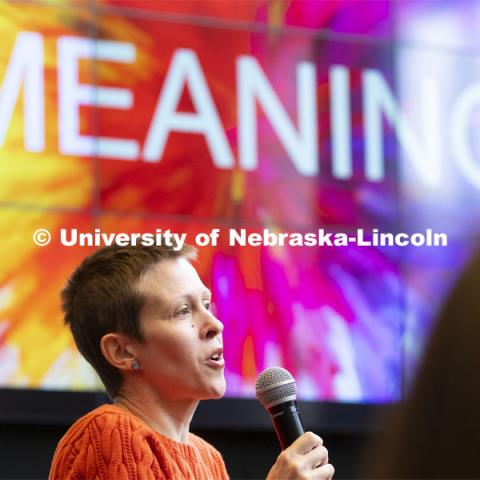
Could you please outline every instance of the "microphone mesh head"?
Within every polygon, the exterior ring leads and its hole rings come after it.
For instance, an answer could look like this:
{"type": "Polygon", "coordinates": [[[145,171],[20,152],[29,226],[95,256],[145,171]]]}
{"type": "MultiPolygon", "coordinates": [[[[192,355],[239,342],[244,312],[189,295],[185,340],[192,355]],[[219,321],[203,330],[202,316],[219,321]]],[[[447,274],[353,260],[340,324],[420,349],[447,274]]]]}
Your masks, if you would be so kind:
{"type": "Polygon", "coordinates": [[[296,400],[296,386],[295,381],[289,371],[280,367],[270,367],[263,371],[259,376],[256,382],[256,394],[257,398],[262,404],[266,408],[272,407],[285,401],[292,400],[296,400]]]}

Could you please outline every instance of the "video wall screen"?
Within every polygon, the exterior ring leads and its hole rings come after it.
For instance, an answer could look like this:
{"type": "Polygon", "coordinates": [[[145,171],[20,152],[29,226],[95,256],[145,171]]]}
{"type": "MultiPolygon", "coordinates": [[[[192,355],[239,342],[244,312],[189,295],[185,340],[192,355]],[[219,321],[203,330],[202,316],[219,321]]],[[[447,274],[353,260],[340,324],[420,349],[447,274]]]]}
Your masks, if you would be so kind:
{"type": "Polygon", "coordinates": [[[185,233],[190,244],[198,235],[220,229],[219,244],[199,247],[198,273],[212,290],[216,313],[223,322],[228,397],[253,398],[256,377],[266,366],[283,365],[296,377],[300,399],[340,402],[381,403],[400,400],[412,379],[439,305],[475,246],[480,180],[477,139],[474,135],[480,99],[476,47],[462,44],[462,26],[480,6],[459,2],[321,1],[259,2],[96,1],[66,5],[59,2],[13,2],[0,5],[3,40],[0,55],[0,270],[0,387],[60,390],[97,390],[103,387],[89,365],[81,358],[62,320],[59,293],[70,273],[97,245],[79,240],[82,234],[101,239],[103,234],[172,232],[185,233]],[[413,244],[380,244],[379,236],[417,235],[413,244]],[[263,241],[242,244],[241,231],[263,241]],[[448,39],[438,34],[439,27],[456,29],[448,39]],[[428,239],[440,234],[440,246],[428,246],[428,239]],[[267,240],[284,233],[285,245],[267,240]]]}

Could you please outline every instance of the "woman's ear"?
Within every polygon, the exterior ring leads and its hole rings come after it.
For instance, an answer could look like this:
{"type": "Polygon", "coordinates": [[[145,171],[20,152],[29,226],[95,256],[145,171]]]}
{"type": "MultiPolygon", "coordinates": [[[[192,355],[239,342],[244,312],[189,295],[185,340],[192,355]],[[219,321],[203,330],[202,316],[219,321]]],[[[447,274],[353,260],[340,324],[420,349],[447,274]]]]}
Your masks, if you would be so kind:
{"type": "Polygon", "coordinates": [[[101,350],[108,363],[119,370],[128,371],[132,371],[132,363],[138,360],[135,355],[135,350],[131,339],[126,335],[118,333],[108,333],[101,338],[100,343],[101,350]]]}

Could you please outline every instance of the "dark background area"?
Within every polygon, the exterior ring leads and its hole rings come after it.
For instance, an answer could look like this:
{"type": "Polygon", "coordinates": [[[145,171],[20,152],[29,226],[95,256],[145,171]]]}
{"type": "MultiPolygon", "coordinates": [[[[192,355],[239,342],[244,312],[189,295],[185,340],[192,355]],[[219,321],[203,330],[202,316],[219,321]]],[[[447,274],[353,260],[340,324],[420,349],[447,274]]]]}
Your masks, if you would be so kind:
{"type": "MultiPolygon", "coordinates": [[[[57,442],[67,430],[68,425],[35,425],[1,424],[0,429],[0,449],[1,453],[0,472],[0,479],[40,479],[47,478],[51,459],[57,442]]],[[[273,432],[255,431],[231,431],[199,430],[194,432],[211,443],[223,454],[231,479],[264,479],[279,453],[278,443],[273,432]]],[[[336,469],[335,478],[359,478],[360,457],[367,440],[367,435],[363,433],[328,433],[317,432],[321,434],[330,453],[331,461],[336,469]]]]}
{"type": "MultiPolygon", "coordinates": [[[[47,478],[51,460],[58,441],[76,419],[107,401],[107,397],[102,393],[80,392],[58,392],[34,390],[1,389],[0,397],[0,479],[40,479],[47,478]]],[[[231,479],[264,479],[280,451],[268,414],[256,400],[222,399],[222,400],[202,402],[197,410],[191,430],[212,444],[223,454],[231,479]]],[[[371,437],[382,428],[380,420],[385,414],[385,406],[310,402],[299,402],[299,408],[305,428],[322,436],[330,454],[330,460],[336,470],[335,478],[362,478],[361,474],[365,450],[370,444],[371,437]]]]}

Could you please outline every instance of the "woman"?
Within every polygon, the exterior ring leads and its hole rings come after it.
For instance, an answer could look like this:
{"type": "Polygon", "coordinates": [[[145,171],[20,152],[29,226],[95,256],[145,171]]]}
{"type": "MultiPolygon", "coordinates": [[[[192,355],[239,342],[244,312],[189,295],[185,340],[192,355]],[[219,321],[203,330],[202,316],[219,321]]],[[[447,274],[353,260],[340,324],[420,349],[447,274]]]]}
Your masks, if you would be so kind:
{"type": "MultiPolygon", "coordinates": [[[[75,423],[61,440],[55,452],[49,479],[116,479],[173,479],[227,479],[228,475],[220,453],[205,441],[189,432],[190,423],[199,401],[222,397],[226,390],[222,343],[223,326],[210,311],[211,293],[204,285],[190,262],[195,256],[195,250],[187,245],[178,251],[174,247],[107,247],[86,258],[72,276],[62,294],[65,321],[70,327],[79,350],[98,373],[114,403],[97,408],[75,423]]],[[[333,468],[328,462],[328,453],[319,437],[309,432],[303,435],[279,456],[268,475],[268,480],[304,478],[327,479],[333,477],[333,468]]]]}

